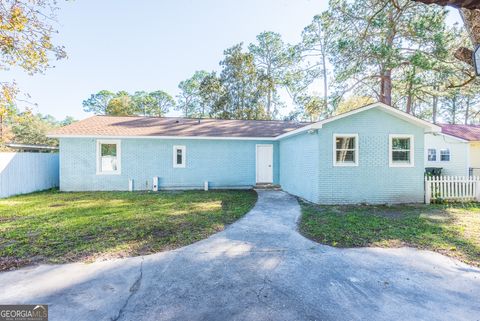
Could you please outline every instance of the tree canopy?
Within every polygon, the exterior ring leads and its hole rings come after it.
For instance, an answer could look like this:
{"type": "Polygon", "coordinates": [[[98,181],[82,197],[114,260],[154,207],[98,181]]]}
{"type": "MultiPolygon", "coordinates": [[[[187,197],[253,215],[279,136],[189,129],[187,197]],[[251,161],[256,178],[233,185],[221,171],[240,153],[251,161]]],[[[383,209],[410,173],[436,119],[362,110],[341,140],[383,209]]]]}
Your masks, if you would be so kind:
{"type": "MultiPolygon", "coordinates": [[[[54,28],[57,7],[55,0],[2,0],[0,7],[0,69],[3,73],[12,67],[16,67],[30,74],[43,72],[51,66],[51,61],[66,58],[66,53],[64,47],[53,43],[53,35],[57,32],[54,28]]],[[[6,80],[5,73],[0,82],[0,145],[4,142],[3,131],[4,122],[16,114],[17,104],[16,98],[19,92],[15,82],[6,80]]]]}
{"type": "Polygon", "coordinates": [[[166,92],[158,91],[151,93],[139,91],[131,95],[101,91],[84,101],[84,110],[100,114],[163,116],[174,109],[185,117],[205,117],[247,119],[293,119],[314,121],[359,107],[366,103],[380,101],[411,114],[434,122],[441,121],[469,123],[480,122],[480,103],[479,79],[474,77],[472,66],[455,58],[458,48],[469,46],[470,37],[462,27],[446,24],[446,10],[439,6],[431,6],[409,0],[330,0],[328,10],[313,16],[311,23],[304,28],[298,43],[290,44],[284,41],[281,34],[270,31],[261,32],[252,43],[245,46],[240,43],[225,50],[218,69],[213,71],[200,70],[179,83],[175,99],[166,92]]]}

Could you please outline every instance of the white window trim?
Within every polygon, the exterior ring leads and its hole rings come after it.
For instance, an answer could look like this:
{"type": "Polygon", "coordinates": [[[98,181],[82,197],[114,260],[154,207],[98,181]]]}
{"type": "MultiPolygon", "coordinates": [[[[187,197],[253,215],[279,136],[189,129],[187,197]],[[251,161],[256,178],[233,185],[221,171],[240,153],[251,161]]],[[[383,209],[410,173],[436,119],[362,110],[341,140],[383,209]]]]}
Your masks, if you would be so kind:
{"type": "Polygon", "coordinates": [[[121,173],[121,140],[97,140],[96,149],[96,175],[120,175],[121,173]],[[117,170],[115,171],[102,171],[101,168],[101,145],[103,144],[114,144],[118,147],[116,147],[117,166],[117,170]]]}
{"type": "Polygon", "coordinates": [[[333,151],[332,155],[333,161],[333,166],[336,167],[353,167],[358,166],[359,162],[359,137],[357,133],[353,134],[335,134],[334,133],[332,142],[333,146],[333,151]],[[354,137],[355,139],[355,162],[351,163],[345,163],[337,162],[336,157],[337,148],[336,147],[336,139],[340,137],[344,137],[349,138],[354,137]]]}
{"type": "Polygon", "coordinates": [[[173,153],[172,157],[173,163],[173,168],[185,168],[186,166],[186,146],[184,145],[174,145],[173,148],[173,153]],[[177,156],[176,152],[179,148],[182,152],[182,164],[177,164],[176,159],[177,161],[177,156]]]}
{"type": "Polygon", "coordinates": [[[398,134],[390,134],[389,137],[389,167],[413,167],[415,166],[414,157],[414,135],[398,134]],[[393,160],[393,146],[392,142],[394,138],[409,138],[410,140],[410,163],[394,163],[393,160]]]}
{"type": "Polygon", "coordinates": [[[437,148],[427,148],[426,161],[429,162],[437,162],[438,160],[438,155],[437,148]],[[435,152],[435,160],[429,160],[429,150],[434,150],[435,152]]]}
{"type": "Polygon", "coordinates": [[[439,150],[439,162],[450,162],[451,160],[451,150],[448,148],[443,148],[439,150]],[[448,151],[448,153],[449,159],[447,160],[442,160],[442,151],[448,151]]]}

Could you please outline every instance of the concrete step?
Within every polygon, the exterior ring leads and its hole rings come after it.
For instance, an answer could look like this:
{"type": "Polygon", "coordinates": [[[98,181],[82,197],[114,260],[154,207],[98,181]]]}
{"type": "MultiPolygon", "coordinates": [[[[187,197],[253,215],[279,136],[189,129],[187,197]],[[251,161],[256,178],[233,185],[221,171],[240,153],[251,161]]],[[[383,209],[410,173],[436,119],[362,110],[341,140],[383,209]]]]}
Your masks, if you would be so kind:
{"type": "Polygon", "coordinates": [[[254,186],[254,189],[265,190],[282,190],[280,185],[276,184],[266,183],[259,183],[254,186]]]}

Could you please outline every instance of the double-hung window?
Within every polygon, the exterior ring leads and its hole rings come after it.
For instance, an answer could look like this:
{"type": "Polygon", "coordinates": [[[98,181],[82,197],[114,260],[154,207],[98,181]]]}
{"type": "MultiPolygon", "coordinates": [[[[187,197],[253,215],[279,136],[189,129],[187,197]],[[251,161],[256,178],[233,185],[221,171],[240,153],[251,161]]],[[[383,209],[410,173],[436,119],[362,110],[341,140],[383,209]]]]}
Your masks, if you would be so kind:
{"type": "Polygon", "coordinates": [[[173,167],[176,168],[185,168],[186,166],[186,147],[184,146],[180,146],[176,145],[178,146],[173,146],[173,167]]]}
{"type": "Polygon", "coordinates": [[[393,134],[389,136],[389,163],[390,167],[414,167],[414,139],[413,135],[399,135],[393,134]]]}
{"type": "Polygon", "coordinates": [[[121,173],[121,145],[119,140],[97,140],[97,166],[96,171],[97,175],[117,175],[121,173]]]}
{"type": "Polygon", "coordinates": [[[427,161],[432,161],[430,162],[434,161],[433,162],[437,160],[437,154],[436,149],[428,149],[427,152],[427,161]]]}
{"type": "Polygon", "coordinates": [[[450,160],[450,150],[448,149],[441,149],[440,152],[440,161],[445,162],[451,161],[450,160]]]}
{"type": "Polygon", "coordinates": [[[333,137],[333,144],[334,148],[333,153],[333,166],[357,166],[358,164],[359,153],[358,142],[358,134],[335,134],[333,137]]]}

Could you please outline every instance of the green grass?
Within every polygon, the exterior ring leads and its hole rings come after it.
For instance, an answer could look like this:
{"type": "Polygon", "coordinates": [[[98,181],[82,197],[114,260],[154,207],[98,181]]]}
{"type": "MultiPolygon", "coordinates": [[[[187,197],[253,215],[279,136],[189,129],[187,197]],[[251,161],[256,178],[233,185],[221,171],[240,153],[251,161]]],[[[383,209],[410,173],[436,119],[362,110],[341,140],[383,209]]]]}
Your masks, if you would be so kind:
{"type": "Polygon", "coordinates": [[[300,230],[305,236],[321,243],[337,247],[367,247],[371,246],[384,247],[393,247],[408,246],[436,251],[473,265],[480,266],[480,204],[475,203],[467,204],[421,205],[369,206],[321,206],[301,201],[302,215],[300,230]]]}
{"type": "Polygon", "coordinates": [[[59,263],[102,258],[141,255],[175,248],[193,243],[221,230],[248,212],[256,202],[257,196],[255,192],[251,191],[195,191],[148,193],[136,192],[86,192],[64,193],[56,191],[48,191],[13,197],[0,200],[0,271],[34,263],[59,263]]]}

